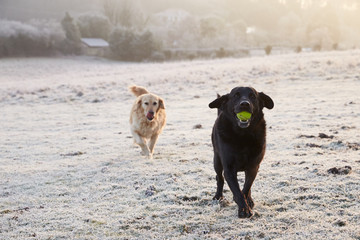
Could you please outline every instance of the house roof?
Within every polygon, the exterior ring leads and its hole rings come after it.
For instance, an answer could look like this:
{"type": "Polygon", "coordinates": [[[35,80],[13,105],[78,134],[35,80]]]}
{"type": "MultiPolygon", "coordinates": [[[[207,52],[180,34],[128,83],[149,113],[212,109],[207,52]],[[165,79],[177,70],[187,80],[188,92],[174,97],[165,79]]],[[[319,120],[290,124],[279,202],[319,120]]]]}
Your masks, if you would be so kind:
{"type": "Polygon", "coordinates": [[[81,40],[83,43],[89,47],[109,47],[109,43],[103,39],[99,38],[81,38],[81,40]]]}

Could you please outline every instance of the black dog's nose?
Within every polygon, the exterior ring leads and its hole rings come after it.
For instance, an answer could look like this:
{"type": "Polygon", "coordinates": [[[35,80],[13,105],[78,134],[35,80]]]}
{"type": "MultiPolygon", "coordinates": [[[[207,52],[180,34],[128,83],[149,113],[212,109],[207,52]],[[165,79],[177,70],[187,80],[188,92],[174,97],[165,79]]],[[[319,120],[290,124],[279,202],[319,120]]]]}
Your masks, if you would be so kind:
{"type": "Polygon", "coordinates": [[[250,106],[250,102],[248,101],[241,101],[240,104],[241,107],[249,107],[250,106]]]}

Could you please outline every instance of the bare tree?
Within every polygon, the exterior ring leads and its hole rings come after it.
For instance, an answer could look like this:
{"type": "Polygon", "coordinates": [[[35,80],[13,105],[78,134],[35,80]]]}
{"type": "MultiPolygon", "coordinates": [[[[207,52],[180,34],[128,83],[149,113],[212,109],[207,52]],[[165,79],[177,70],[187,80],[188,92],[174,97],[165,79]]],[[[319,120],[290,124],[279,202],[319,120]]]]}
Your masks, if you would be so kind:
{"type": "Polygon", "coordinates": [[[66,12],[65,17],[62,19],[61,24],[66,34],[67,39],[76,43],[79,43],[80,41],[80,33],[77,27],[74,22],[74,20],[70,15],[68,12],[66,12]]]}
{"type": "Polygon", "coordinates": [[[66,35],[66,39],[64,43],[64,51],[68,53],[72,53],[79,54],[81,50],[81,36],[79,30],[74,22],[73,18],[72,18],[68,12],[66,12],[66,16],[62,19],[61,24],[64,30],[66,35]]]}
{"type": "Polygon", "coordinates": [[[107,16],[112,24],[116,26],[121,25],[122,27],[129,28],[133,27],[136,25],[140,25],[144,23],[142,14],[140,12],[138,8],[137,10],[132,0],[104,0],[103,5],[103,9],[105,16],[107,16]]]}

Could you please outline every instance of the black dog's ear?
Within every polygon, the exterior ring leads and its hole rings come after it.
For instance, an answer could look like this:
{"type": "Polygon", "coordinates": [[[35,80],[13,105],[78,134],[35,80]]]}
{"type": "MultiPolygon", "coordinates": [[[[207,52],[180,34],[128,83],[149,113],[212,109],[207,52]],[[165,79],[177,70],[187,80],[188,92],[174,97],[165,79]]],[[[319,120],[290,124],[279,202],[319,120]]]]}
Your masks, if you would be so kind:
{"type": "Polygon", "coordinates": [[[263,106],[269,109],[272,109],[274,107],[274,103],[272,99],[267,95],[262,92],[259,93],[259,94],[261,101],[262,99],[263,105],[263,106]]]}
{"type": "Polygon", "coordinates": [[[211,102],[209,105],[210,108],[219,108],[223,105],[222,104],[227,102],[228,100],[228,98],[229,94],[225,94],[227,95],[224,95],[220,97],[219,96],[218,94],[218,98],[211,102]]]}

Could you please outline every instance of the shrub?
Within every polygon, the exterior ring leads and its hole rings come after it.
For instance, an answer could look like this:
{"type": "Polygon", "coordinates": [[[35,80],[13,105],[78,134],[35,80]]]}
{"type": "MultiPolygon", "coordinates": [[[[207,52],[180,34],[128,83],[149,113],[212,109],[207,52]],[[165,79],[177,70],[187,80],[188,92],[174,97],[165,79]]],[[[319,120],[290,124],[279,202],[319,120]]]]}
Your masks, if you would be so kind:
{"type": "Polygon", "coordinates": [[[108,40],[109,35],[111,30],[111,25],[107,17],[97,14],[87,13],[78,17],[76,23],[82,37],[91,38],[101,38],[107,40],[108,40]]]}
{"type": "Polygon", "coordinates": [[[146,32],[136,36],[134,44],[135,49],[134,56],[135,60],[139,61],[150,58],[155,49],[155,44],[152,33],[150,31],[146,31],[146,32]]]}
{"type": "Polygon", "coordinates": [[[165,54],[161,52],[156,51],[151,54],[151,58],[149,58],[153,61],[158,62],[164,62],[166,59],[165,54]]]}
{"type": "Polygon", "coordinates": [[[321,44],[317,44],[313,46],[312,50],[315,51],[321,51],[322,47],[321,44]]]}
{"type": "Polygon", "coordinates": [[[52,55],[56,53],[60,48],[61,44],[65,37],[61,30],[60,26],[52,23],[47,23],[39,21],[34,21],[31,23],[23,23],[15,21],[0,20],[0,57],[17,56],[39,56],[52,55]]]}
{"type": "Polygon", "coordinates": [[[172,58],[172,54],[171,50],[166,50],[165,49],[164,54],[166,60],[170,60],[172,58]]]}
{"type": "Polygon", "coordinates": [[[272,46],[268,45],[267,45],[264,50],[265,50],[266,55],[270,55],[272,50],[272,46]]]}
{"type": "Polygon", "coordinates": [[[158,50],[158,48],[151,32],[147,31],[141,34],[138,33],[130,29],[122,28],[116,28],[111,34],[109,40],[110,48],[113,53],[115,58],[120,60],[127,61],[143,61],[141,60],[149,59],[154,51],[158,50]]]}
{"type": "Polygon", "coordinates": [[[338,50],[339,46],[338,43],[334,43],[332,46],[333,51],[334,50],[338,50]]]}
{"type": "Polygon", "coordinates": [[[116,28],[111,34],[109,39],[109,43],[110,47],[111,50],[117,59],[127,61],[134,61],[134,54],[135,48],[134,44],[136,36],[135,35],[132,30],[120,28],[116,28]]]}
{"type": "Polygon", "coordinates": [[[211,17],[207,17],[200,19],[200,30],[202,37],[207,37],[211,38],[216,37],[219,32],[223,29],[225,25],[223,19],[213,16],[211,17]]]}
{"type": "Polygon", "coordinates": [[[227,54],[224,48],[221,47],[221,48],[216,51],[216,57],[219,58],[223,58],[227,56],[227,54]]]}

